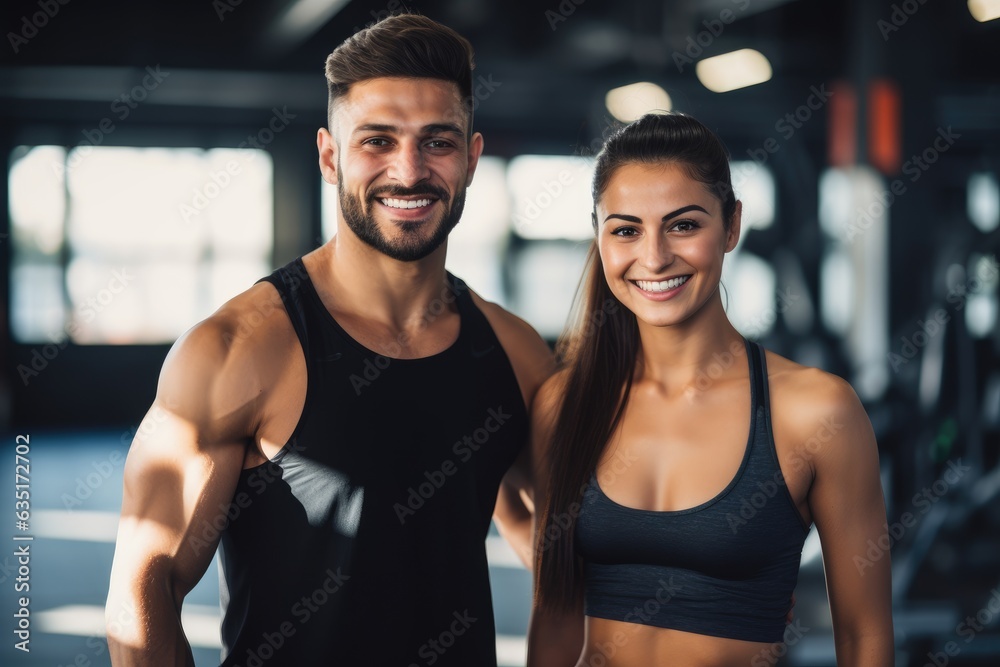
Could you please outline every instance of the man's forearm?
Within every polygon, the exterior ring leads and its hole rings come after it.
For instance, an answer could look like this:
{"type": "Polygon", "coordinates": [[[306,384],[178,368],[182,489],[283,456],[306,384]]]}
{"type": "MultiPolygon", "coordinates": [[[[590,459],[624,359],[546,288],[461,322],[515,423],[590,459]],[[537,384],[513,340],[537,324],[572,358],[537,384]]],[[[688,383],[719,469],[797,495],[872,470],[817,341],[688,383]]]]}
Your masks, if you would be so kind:
{"type": "Polygon", "coordinates": [[[193,655],[182,628],[179,610],[166,592],[146,591],[143,595],[115,602],[110,599],[106,608],[106,627],[110,656],[114,667],[194,667],[193,655]]]}
{"type": "Polygon", "coordinates": [[[526,519],[522,518],[514,520],[507,518],[502,523],[498,521],[498,530],[515,552],[522,563],[529,571],[533,570],[532,521],[530,515],[526,519]]]}
{"type": "Polygon", "coordinates": [[[503,485],[495,509],[494,520],[500,533],[511,546],[521,561],[529,571],[533,569],[533,542],[532,509],[526,505],[519,491],[511,486],[503,485]]]}

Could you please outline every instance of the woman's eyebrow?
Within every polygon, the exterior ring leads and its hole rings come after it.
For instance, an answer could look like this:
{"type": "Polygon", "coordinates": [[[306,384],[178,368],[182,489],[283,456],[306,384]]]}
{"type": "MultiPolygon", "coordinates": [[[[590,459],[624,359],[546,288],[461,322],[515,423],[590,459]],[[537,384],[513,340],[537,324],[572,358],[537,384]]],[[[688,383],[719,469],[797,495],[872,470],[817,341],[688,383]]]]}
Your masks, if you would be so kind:
{"type": "MultiPolygon", "coordinates": [[[[673,218],[689,211],[696,210],[708,214],[704,208],[698,205],[693,204],[678,209],[662,217],[662,222],[666,222],[673,218]]],[[[610,218],[615,218],[634,223],[642,223],[641,219],[636,216],[618,213],[612,213],[607,216],[603,222],[606,223],[610,218]]]]}

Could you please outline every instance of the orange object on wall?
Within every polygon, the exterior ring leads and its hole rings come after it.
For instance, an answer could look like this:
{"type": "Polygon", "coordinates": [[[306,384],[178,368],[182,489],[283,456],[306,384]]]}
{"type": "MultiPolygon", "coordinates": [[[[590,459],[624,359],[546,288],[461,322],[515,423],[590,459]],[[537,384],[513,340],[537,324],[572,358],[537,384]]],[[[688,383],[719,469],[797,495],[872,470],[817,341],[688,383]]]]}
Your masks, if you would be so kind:
{"type": "Polygon", "coordinates": [[[830,165],[834,167],[848,167],[857,163],[857,99],[854,88],[848,81],[836,81],[830,85],[831,92],[828,133],[828,157],[830,165]]]}
{"type": "MultiPolygon", "coordinates": [[[[868,84],[867,125],[867,144],[864,157],[868,163],[886,175],[894,175],[900,170],[902,159],[901,136],[901,96],[898,86],[892,81],[885,79],[874,79],[868,84]]],[[[849,81],[836,81],[830,87],[832,94],[830,104],[828,144],[828,161],[832,167],[848,167],[858,163],[857,139],[858,127],[858,101],[855,87],[849,81]]]]}
{"type": "Polygon", "coordinates": [[[872,165],[886,175],[893,175],[899,171],[901,164],[901,97],[898,87],[894,82],[883,79],[876,79],[869,84],[868,143],[868,157],[872,165]]]}

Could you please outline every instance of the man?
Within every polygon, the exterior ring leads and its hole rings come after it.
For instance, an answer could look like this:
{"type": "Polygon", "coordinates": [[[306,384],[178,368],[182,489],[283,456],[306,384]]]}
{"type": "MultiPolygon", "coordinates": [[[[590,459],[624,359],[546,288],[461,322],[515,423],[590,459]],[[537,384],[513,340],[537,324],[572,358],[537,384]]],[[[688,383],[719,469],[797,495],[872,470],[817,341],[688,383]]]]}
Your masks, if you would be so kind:
{"type": "Polygon", "coordinates": [[[136,437],[126,463],[123,508],[107,606],[109,643],[115,665],[191,665],[191,653],[180,623],[182,600],[204,573],[221,539],[223,665],[496,665],[495,634],[484,542],[495,504],[498,521],[525,561],[530,560],[530,517],[518,494],[526,485],[527,405],[554,365],[548,347],[527,324],[477,296],[444,270],[447,234],[458,223],[484,141],[472,128],[472,47],[453,31],[419,15],[390,16],[343,42],[326,61],[330,97],[329,128],[317,132],[322,177],[338,187],[341,226],[333,239],[236,297],[179,339],[165,360],[145,435],[136,437]]]}

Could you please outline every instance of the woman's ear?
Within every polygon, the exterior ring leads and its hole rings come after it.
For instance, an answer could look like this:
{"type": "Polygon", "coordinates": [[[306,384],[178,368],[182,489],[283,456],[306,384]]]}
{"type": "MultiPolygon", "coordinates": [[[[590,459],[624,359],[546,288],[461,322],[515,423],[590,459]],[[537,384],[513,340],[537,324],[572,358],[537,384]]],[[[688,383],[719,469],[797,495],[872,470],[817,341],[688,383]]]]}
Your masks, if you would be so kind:
{"type": "Polygon", "coordinates": [[[734,211],[727,233],[725,252],[728,253],[732,251],[738,243],[740,237],[742,212],[742,202],[737,199],[734,211]]]}

